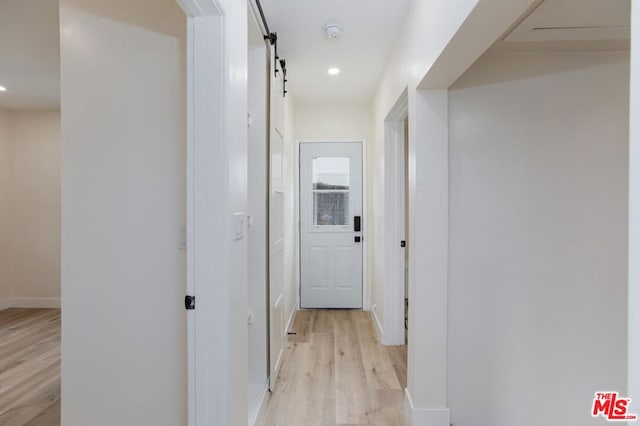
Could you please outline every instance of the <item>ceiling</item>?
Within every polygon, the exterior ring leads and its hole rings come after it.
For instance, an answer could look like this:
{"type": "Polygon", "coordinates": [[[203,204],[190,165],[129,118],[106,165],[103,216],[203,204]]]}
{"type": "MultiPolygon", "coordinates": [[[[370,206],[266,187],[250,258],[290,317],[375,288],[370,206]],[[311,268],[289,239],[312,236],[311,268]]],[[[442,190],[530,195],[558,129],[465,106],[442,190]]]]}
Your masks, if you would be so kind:
{"type": "Polygon", "coordinates": [[[279,55],[287,60],[288,90],[298,103],[341,103],[370,101],[380,80],[397,34],[406,14],[410,0],[260,0],[271,30],[278,33],[279,55]],[[343,27],[342,37],[336,42],[328,41],[323,31],[324,24],[336,22],[343,27]],[[342,71],[336,76],[329,76],[327,70],[331,67],[338,67],[342,71]]]}
{"type": "Polygon", "coordinates": [[[0,0],[0,85],[7,88],[7,92],[0,92],[0,108],[13,109],[44,109],[59,108],[60,101],[59,54],[59,33],[58,0],[0,0]]]}
{"type": "MultiPolygon", "coordinates": [[[[380,79],[397,33],[405,16],[410,0],[381,1],[361,0],[263,0],[262,4],[271,29],[278,32],[280,56],[286,58],[289,78],[288,89],[299,103],[333,103],[366,102],[371,99],[380,79]],[[345,29],[339,42],[327,41],[322,27],[329,22],[339,23],[345,29]],[[337,76],[328,76],[327,69],[334,66],[339,67],[342,72],[337,76]]],[[[58,108],[60,103],[58,0],[0,0],[0,84],[9,90],[0,93],[0,108],[17,109],[33,109],[58,108]]]]}
{"type": "MultiPolygon", "coordinates": [[[[372,99],[399,29],[407,11],[410,0],[262,0],[263,7],[272,31],[278,32],[280,55],[287,59],[288,77],[288,89],[298,103],[333,103],[366,102],[372,99]],[[323,25],[336,22],[344,28],[341,40],[334,42],[328,41],[323,32],[323,25]],[[339,67],[342,73],[331,77],[326,71],[331,67],[339,67]]],[[[0,93],[0,108],[17,109],[58,108],[60,103],[58,0],[0,0],[0,84],[9,90],[0,93]]],[[[610,50],[628,48],[630,28],[630,0],[546,0],[503,37],[491,50],[518,51],[545,48],[610,50]]]]}
{"type": "Polygon", "coordinates": [[[513,51],[546,49],[565,50],[613,50],[628,49],[630,37],[630,18],[631,0],[547,0],[542,3],[513,28],[494,46],[492,50],[513,51]]]}

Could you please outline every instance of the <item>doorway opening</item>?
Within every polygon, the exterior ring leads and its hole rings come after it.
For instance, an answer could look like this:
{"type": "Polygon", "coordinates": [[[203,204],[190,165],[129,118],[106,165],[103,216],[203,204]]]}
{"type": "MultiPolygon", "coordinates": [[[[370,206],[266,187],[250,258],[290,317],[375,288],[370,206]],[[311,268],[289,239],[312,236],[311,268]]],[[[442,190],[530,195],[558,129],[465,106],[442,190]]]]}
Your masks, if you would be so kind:
{"type": "Polygon", "coordinates": [[[2,371],[2,394],[0,398],[0,425],[31,424],[59,424],[61,404],[61,164],[60,109],[60,41],[58,0],[7,0],[0,3],[0,132],[0,336],[0,363],[2,371]]]}
{"type": "Polygon", "coordinates": [[[402,204],[403,211],[404,235],[404,295],[404,324],[405,344],[407,343],[408,337],[408,321],[409,299],[409,269],[410,249],[409,240],[410,236],[409,227],[409,165],[409,126],[408,118],[405,118],[403,124],[403,153],[402,164],[404,180],[403,196],[404,200],[402,204]]]}
{"type": "Polygon", "coordinates": [[[406,89],[387,116],[385,122],[385,233],[384,243],[385,263],[385,285],[384,289],[385,301],[384,331],[381,342],[386,345],[403,345],[407,343],[408,310],[410,306],[409,266],[412,240],[410,240],[411,218],[409,204],[409,183],[411,168],[409,162],[409,138],[408,97],[406,89]]]}

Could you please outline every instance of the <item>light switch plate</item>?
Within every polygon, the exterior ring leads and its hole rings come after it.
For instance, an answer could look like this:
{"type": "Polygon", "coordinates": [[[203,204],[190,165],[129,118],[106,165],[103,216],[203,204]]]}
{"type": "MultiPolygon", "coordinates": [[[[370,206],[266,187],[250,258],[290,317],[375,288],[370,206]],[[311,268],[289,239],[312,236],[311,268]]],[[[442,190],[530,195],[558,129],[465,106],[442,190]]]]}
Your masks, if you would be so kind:
{"type": "Polygon", "coordinates": [[[234,222],[235,226],[234,233],[234,239],[239,239],[243,238],[244,234],[244,217],[245,217],[243,212],[238,212],[234,213],[234,222]]]}
{"type": "Polygon", "coordinates": [[[187,246],[187,227],[186,225],[181,227],[180,231],[178,248],[181,250],[186,250],[187,246]]]}

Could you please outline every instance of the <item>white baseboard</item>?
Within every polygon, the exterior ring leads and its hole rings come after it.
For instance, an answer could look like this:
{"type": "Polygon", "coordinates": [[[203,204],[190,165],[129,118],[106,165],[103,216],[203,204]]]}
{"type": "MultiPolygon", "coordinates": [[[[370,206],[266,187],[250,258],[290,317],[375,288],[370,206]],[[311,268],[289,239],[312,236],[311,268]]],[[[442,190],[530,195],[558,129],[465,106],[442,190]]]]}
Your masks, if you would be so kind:
{"type": "Polygon", "coordinates": [[[379,343],[383,341],[383,335],[384,335],[382,326],[379,320],[376,311],[371,305],[370,310],[374,323],[379,343]]]}
{"type": "Polygon", "coordinates": [[[0,300],[0,310],[11,308],[55,308],[59,309],[61,306],[61,302],[60,298],[12,298],[4,299],[0,300]]]}
{"type": "Polygon", "coordinates": [[[0,311],[7,309],[11,307],[10,300],[8,299],[0,299],[0,311]]]}
{"type": "Polygon", "coordinates": [[[298,304],[296,303],[297,304],[293,307],[292,311],[289,316],[285,329],[285,335],[288,333],[292,324],[296,313],[298,309],[298,304]]]}
{"type": "Polygon", "coordinates": [[[258,424],[258,422],[262,417],[266,408],[268,400],[267,396],[268,394],[269,386],[267,382],[260,398],[260,402],[258,410],[255,414],[255,418],[250,418],[248,423],[250,426],[254,426],[258,424]]]}
{"type": "Polygon", "coordinates": [[[405,407],[410,425],[421,426],[450,426],[450,411],[448,408],[436,409],[424,409],[415,407],[412,400],[408,389],[405,389],[405,407]]]}

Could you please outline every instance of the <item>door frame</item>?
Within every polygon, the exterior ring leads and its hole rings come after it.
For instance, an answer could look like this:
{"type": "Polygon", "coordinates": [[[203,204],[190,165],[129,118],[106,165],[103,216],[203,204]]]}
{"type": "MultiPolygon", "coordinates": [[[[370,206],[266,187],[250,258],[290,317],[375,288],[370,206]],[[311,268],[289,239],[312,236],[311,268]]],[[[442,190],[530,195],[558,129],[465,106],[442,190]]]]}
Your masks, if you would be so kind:
{"type": "Polygon", "coordinates": [[[405,197],[409,194],[405,194],[405,135],[404,120],[408,118],[408,90],[405,89],[388,114],[384,122],[385,133],[384,152],[385,208],[384,233],[384,295],[385,307],[383,331],[380,337],[382,345],[405,345],[404,313],[405,307],[405,265],[405,251],[400,245],[400,240],[405,240],[405,197]]]}
{"type": "Polygon", "coordinates": [[[367,147],[366,138],[362,137],[357,137],[353,138],[304,138],[296,139],[295,152],[295,166],[294,193],[295,218],[297,222],[296,230],[297,234],[295,246],[296,252],[294,261],[296,266],[297,288],[297,299],[298,306],[301,306],[301,258],[300,254],[301,250],[300,197],[300,145],[306,143],[361,143],[362,147],[362,234],[363,241],[362,272],[362,310],[369,310],[369,304],[368,300],[369,290],[367,268],[368,260],[369,244],[372,242],[368,231],[368,193],[367,189],[368,185],[367,170],[367,147]]]}
{"type": "Polygon", "coordinates": [[[189,426],[200,426],[227,421],[230,416],[226,387],[220,385],[228,375],[228,356],[219,347],[215,339],[224,339],[229,333],[229,306],[214,301],[230,296],[225,285],[213,285],[221,280],[220,273],[229,262],[228,257],[216,255],[228,252],[228,239],[218,237],[226,234],[227,213],[226,202],[221,206],[215,203],[216,199],[226,200],[228,196],[224,189],[211,187],[207,182],[228,182],[228,172],[225,141],[227,126],[225,120],[225,96],[226,88],[225,67],[224,12],[218,0],[176,0],[187,18],[186,74],[187,84],[186,97],[187,133],[186,137],[187,165],[187,221],[186,230],[187,252],[187,268],[186,295],[197,296],[197,309],[187,311],[187,417],[189,426]]]}

